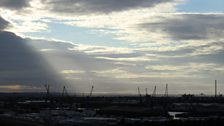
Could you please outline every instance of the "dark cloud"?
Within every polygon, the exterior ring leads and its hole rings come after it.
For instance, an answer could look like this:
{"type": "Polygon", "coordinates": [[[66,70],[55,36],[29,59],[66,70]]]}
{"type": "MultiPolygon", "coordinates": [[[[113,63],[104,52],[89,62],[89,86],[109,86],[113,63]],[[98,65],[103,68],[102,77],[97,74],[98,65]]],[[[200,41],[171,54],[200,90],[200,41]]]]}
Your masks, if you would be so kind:
{"type": "Polygon", "coordinates": [[[145,23],[140,25],[141,27],[150,31],[152,31],[157,32],[162,31],[170,35],[171,39],[178,40],[197,40],[210,39],[223,38],[224,32],[223,33],[224,25],[224,15],[206,14],[182,14],[180,15],[176,15],[175,19],[171,19],[163,20],[162,22],[154,23],[145,23]]]}
{"type": "Polygon", "coordinates": [[[9,22],[5,21],[4,19],[0,17],[0,62],[0,83],[3,84],[20,84],[29,86],[33,85],[34,86],[39,86],[44,84],[40,82],[50,82],[54,83],[58,82],[62,82],[62,81],[57,75],[50,67],[46,61],[33,49],[29,46],[27,40],[23,39],[20,37],[15,35],[14,33],[3,31],[6,27],[10,25],[9,22]]]}
{"type": "Polygon", "coordinates": [[[118,11],[122,11],[127,10],[139,8],[145,8],[152,7],[158,4],[163,3],[174,1],[175,0],[62,0],[42,0],[44,4],[50,5],[50,7],[48,6],[52,11],[62,13],[109,13],[118,11]]]}
{"type": "Polygon", "coordinates": [[[12,84],[21,84],[21,85],[41,87],[46,83],[55,84],[52,86],[56,87],[60,85],[57,85],[62,82],[62,81],[55,71],[51,68],[47,62],[33,49],[27,45],[27,41],[15,35],[14,33],[1,31],[3,32],[0,32],[0,55],[1,59],[0,66],[0,83],[9,85],[12,84]]]}
{"type": "Polygon", "coordinates": [[[15,9],[15,10],[24,8],[25,7],[29,6],[29,0],[0,0],[0,7],[11,9],[15,9]]]}
{"type": "Polygon", "coordinates": [[[0,31],[5,29],[9,24],[9,23],[0,16],[0,31]]]}

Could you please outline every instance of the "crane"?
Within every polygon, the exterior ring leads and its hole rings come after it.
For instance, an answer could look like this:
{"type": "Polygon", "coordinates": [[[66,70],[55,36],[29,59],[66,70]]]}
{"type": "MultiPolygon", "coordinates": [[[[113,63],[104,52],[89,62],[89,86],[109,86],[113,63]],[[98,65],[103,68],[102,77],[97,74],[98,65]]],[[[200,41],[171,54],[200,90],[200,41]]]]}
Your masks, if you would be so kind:
{"type": "Polygon", "coordinates": [[[50,92],[50,86],[46,84],[45,87],[46,91],[46,95],[49,96],[50,92]]]}
{"type": "Polygon", "coordinates": [[[156,87],[155,85],[152,96],[155,97],[156,97],[156,87]]]}
{"type": "Polygon", "coordinates": [[[138,86],[138,91],[140,103],[142,103],[142,94],[141,96],[140,88],[138,86]]]}
{"type": "Polygon", "coordinates": [[[93,92],[94,86],[92,86],[90,92],[89,97],[91,97],[93,92]]]}
{"type": "Polygon", "coordinates": [[[50,93],[50,85],[46,84],[45,83],[46,95],[46,101],[45,99],[46,103],[48,99],[49,101],[50,93]]]}
{"type": "Polygon", "coordinates": [[[148,96],[148,90],[149,89],[145,88],[145,92],[146,94],[144,95],[148,96]]]}
{"type": "Polygon", "coordinates": [[[65,86],[63,86],[62,97],[66,95],[67,97],[68,95],[68,94],[67,90],[65,86]]]}
{"type": "Polygon", "coordinates": [[[168,97],[168,84],[166,84],[165,92],[164,96],[167,97],[168,97]]]}

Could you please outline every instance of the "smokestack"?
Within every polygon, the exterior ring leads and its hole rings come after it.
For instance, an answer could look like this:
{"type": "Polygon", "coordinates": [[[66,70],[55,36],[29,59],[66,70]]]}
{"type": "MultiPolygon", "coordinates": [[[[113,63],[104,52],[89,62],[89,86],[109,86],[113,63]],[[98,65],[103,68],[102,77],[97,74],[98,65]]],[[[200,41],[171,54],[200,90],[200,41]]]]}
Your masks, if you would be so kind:
{"type": "Polygon", "coordinates": [[[217,80],[215,80],[215,97],[217,97],[217,80]]]}

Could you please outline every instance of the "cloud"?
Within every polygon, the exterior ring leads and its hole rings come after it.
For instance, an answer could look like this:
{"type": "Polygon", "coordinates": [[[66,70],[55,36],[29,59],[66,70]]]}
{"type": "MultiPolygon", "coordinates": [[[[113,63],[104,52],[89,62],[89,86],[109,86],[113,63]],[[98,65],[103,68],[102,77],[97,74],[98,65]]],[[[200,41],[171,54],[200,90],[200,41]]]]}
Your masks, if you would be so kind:
{"type": "Polygon", "coordinates": [[[140,25],[142,28],[147,30],[150,32],[158,32],[158,33],[167,35],[167,38],[169,38],[172,40],[178,41],[189,40],[204,40],[211,39],[209,40],[223,39],[224,32],[223,31],[224,25],[223,21],[224,19],[224,15],[222,14],[175,14],[174,18],[163,20],[162,22],[150,23],[144,23],[140,25]]]}
{"type": "Polygon", "coordinates": [[[51,11],[59,13],[65,13],[80,14],[99,13],[110,13],[114,12],[123,11],[134,9],[143,8],[149,8],[157,5],[163,3],[167,3],[175,0],[137,0],[139,1],[131,0],[133,1],[127,0],[62,0],[64,1],[56,0],[42,0],[43,4],[46,4],[51,10],[51,11]]]}
{"type": "Polygon", "coordinates": [[[222,65],[218,65],[214,63],[186,63],[188,64],[180,65],[159,65],[147,66],[146,69],[148,69],[160,71],[183,71],[181,72],[185,71],[189,71],[193,72],[195,71],[210,70],[210,71],[221,70],[221,71],[224,70],[223,66],[222,65]]]}
{"type": "Polygon", "coordinates": [[[29,5],[29,0],[0,0],[0,7],[14,10],[21,9],[25,7],[28,7],[29,5]]]}
{"type": "Polygon", "coordinates": [[[151,66],[147,66],[146,69],[156,70],[161,71],[175,71],[186,68],[185,66],[179,66],[165,65],[155,65],[151,66]]]}
{"type": "Polygon", "coordinates": [[[135,56],[131,57],[119,58],[118,57],[114,58],[110,57],[99,57],[101,56],[95,58],[108,60],[115,61],[125,61],[132,62],[147,61],[152,61],[156,59],[152,59],[146,56],[134,57],[135,56]]]}
{"type": "Polygon", "coordinates": [[[80,74],[85,73],[85,71],[79,70],[64,70],[60,72],[63,74],[80,74]]]}
{"type": "Polygon", "coordinates": [[[191,56],[200,55],[204,55],[217,54],[222,53],[224,49],[224,43],[222,42],[220,43],[213,43],[209,45],[198,47],[200,48],[194,49],[196,50],[189,55],[191,56]]]}
{"type": "Polygon", "coordinates": [[[153,56],[159,58],[169,58],[174,57],[178,58],[179,57],[188,58],[194,56],[199,57],[197,56],[209,55],[213,55],[220,54],[223,52],[224,48],[224,42],[222,41],[196,41],[195,39],[195,41],[183,43],[180,42],[175,44],[174,43],[167,46],[156,47],[148,48],[140,48],[136,50],[143,52],[141,53],[146,53],[146,55],[151,56],[153,56]]]}
{"type": "Polygon", "coordinates": [[[24,34],[28,32],[50,32],[48,25],[52,23],[62,23],[71,27],[93,31],[100,34],[105,34],[114,39],[122,40],[123,47],[116,47],[107,46],[107,41],[104,43],[97,42],[105,46],[90,45],[76,44],[52,40],[46,40],[27,38],[23,39],[10,32],[1,32],[1,39],[3,37],[4,42],[1,40],[0,53],[2,59],[0,63],[1,74],[0,79],[5,82],[14,84],[14,82],[27,83],[23,85],[37,86],[28,83],[36,82],[39,80],[48,80],[53,82],[57,79],[61,77],[73,85],[72,89],[76,89],[80,92],[87,91],[91,86],[93,82],[98,91],[109,92],[128,91],[132,90],[136,91],[137,83],[145,87],[168,82],[172,84],[173,89],[190,86],[187,89],[194,89],[195,87],[204,86],[209,87],[209,80],[218,79],[222,81],[224,56],[223,30],[223,14],[211,13],[204,14],[194,13],[178,13],[175,6],[180,2],[176,0],[142,0],[138,1],[122,0],[66,0],[62,1],[56,0],[32,0],[29,6],[22,6],[17,9],[19,13],[15,12],[13,7],[4,7],[0,3],[1,12],[4,19],[0,18],[0,30],[6,29],[9,21],[14,27],[10,29],[14,32],[24,34]]]}
{"type": "Polygon", "coordinates": [[[45,83],[50,83],[55,84],[51,86],[58,89],[58,83],[62,83],[64,81],[59,76],[39,54],[26,43],[30,42],[18,36],[17,37],[14,33],[2,31],[0,33],[1,42],[0,43],[0,55],[1,59],[0,66],[0,83],[6,85],[12,85],[12,84],[29,86],[38,87],[42,87],[45,83]]]}
{"type": "Polygon", "coordinates": [[[195,63],[193,62],[189,62],[191,63],[187,63],[176,65],[156,65],[148,66],[145,68],[152,71],[156,71],[162,73],[166,72],[170,74],[171,75],[175,75],[176,77],[180,77],[180,76],[184,77],[188,77],[190,78],[194,77],[203,78],[208,77],[211,75],[209,74],[214,75],[215,73],[222,74],[224,73],[224,69],[223,64],[207,63],[202,63],[204,62],[198,63],[200,62],[195,63]]]}
{"type": "MultiPolygon", "coordinates": [[[[15,13],[8,11],[3,10],[4,17],[11,22],[13,22],[14,27],[13,31],[17,33],[24,34],[24,32],[37,32],[41,31],[48,30],[47,23],[43,21],[46,19],[53,19],[58,22],[75,27],[85,27],[94,29],[98,31],[105,27],[104,34],[112,34],[113,38],[127,41],[128,42],[145,42],[146,36],[144,31],[140,32],[139,30],[135,28],[137,24],[142,23],[147,21],[154,22],[162,19],[163,15],[169,15],[168,13],[175,11],[175,5],[181,1],[173,0],[142,0],[138,1],[120,0],[112,0],[108,1],[102,0],[67,0],[63,1],[55,0],[44,0],[40,1],[34,0],[30,2],[31,6],[25,12],[21,14],[15,13]],[[155,13],[160,13],[159,15],[155,13]]],[[[158,34],[155,35],[157,39],[158,34]]]]}
{"type": "MultiPolygon", "coordinates": [[[[136,52],[127,54],[121,53],[115,53],[112,51],[107,51],[114,47],[108,47],[104,46],[102,47],[79,44],[73,44],[66,42],[38,40],[25,39],[30,41],[26,43],[31,47],[35,47],[35,50],[39,52],[47,61],[51,67],[55,72],[60,74],[66,81],[71,86],[71,90],[76,89],[77,92],[84,92],[88,91],[92,84],[93,85],[98,88],[96,92],[123,92],[120,90],[130,91],[130,92],[140,85],[146,87],[154,86],[155,83],[160,84],[167,82],[174,89],[181,88],[180,84],[184,86],[188,85],[187,89],[192,89],[199,84],[203,86],[209,86],[209,80],[216,78],[221,79],[224,71],[222,61],[212,60],[208,59],[215,55],[219,56],[223,55],[222,52],[218,51],[212,55],[211,54],[197,55],[187,57],[175,57],[171,56],[181,51],[174,49],[172,53],[168,54],[167,50],[150,50],[152,51],[137,49],[130,49],[131,52],[136,52]],[[141,57],[148,54],[147,58],[157,58],[157,60],[145,60],[146,57],[141,57]],[[41,49],[52,49],[52,51],[41,51],[41,49]],[[187,83],[197,83],[197,85],[190,85],[187,83]],[[90,54],[85,51],[87,51],[95,52],[90,54]],[[159,57],[163,55],[167,57],[159,57]],[[100,48],[100,54],[98,51],[100,48]],[[205,55],[206,57],[202,60],[205,55]]],[[[199,50],[211,46],[206,44],[203,46],[197,46],[197,48],[192,47],[191,51],[187,52],[182,52],[182,54],[188,55],[192,53],[196,50],[199,50]]],[[[182,88],[184,92],[186,88],[182,88]]],[[[223,58],[217,58],[221,60],[223,58]]]]}
{"type": "MultiPolygon", "coordinates": [[[[156,70],[160,70],[160,72],[152,71],[147,71],[141,72],[137,70],[128,70],[125,68],[118,68],[105,70],[99,71],[93,71],[97,76],[105,78],[113,78],[123,80],[125,80],[130,83],[134,83],[138,81],[138,80],[142,80],[142,81],[150,79],[159,80],[166,78],[164,79],[172,79],[170,80],[177,78],[190,78],[201,77],[200,75],[192,74],[192,75],[186,72],[181,72],[177,71],[173,72],[170,72],[170,68],[169,70],[167,66],[165,70],[165,66],[152,66],[155,68],[159,68],[156,70]],[[164,67],[164,68],[161,69],[161,67],[164,67]],[[127,79],[131,79],[132,80],[127,80],[127,79]],[[134,82],[129,82],[132,81],[134,82]]],[[[172,66],[168,67],[171,68],[171,67],[172,66]]],[[[173,68],[172,70],[174,70],[173,68]]]]}
{"type": "Polygon", "coordinates": [[[5,20],[0,16],[0,31],[6,29],[4,28],[8,28],[7,27],[9,24],[10,23],[5,20]]]}
{"type": "Polygon", "coordinates": [[[96,54],[100,55],[99,54],[103,55],[110,54],[129,54],[134,53],[133,50],[129,49],[130,48],[113,47],[103,46],[87,45],[78,44],[76,45],[72,48],[69,48],[69,50],[79,51],[84,52],[88,54],[92,54],[92,55],[96,54]]]}
{"type": "Polygon", "coordinates": [[[42,49],[39,50],[43,52],[50,51],[54,51],[54,49],[46,48],[42,49]]]}
{"type": "Polygon", "coordinates": [[[27,92],[32,91],[30,92],[34,91],[38,91],[42,92],[43,90],[43,88],[39,86],[40,87],[36,86],[38,87],[33,86],[21,85],[15,84],[7,85],[1,84],[0,87],[0,91],[3,92],[20,92],[29,91],[27,92]]]}

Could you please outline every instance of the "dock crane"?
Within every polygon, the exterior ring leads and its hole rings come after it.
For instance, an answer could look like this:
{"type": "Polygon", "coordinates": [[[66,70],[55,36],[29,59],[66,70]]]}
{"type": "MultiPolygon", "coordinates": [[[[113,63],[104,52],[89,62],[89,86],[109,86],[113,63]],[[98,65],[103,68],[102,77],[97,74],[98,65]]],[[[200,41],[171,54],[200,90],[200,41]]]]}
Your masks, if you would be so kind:
{"type": "Polygon", "coordinates": [[[65,86],[63,86],[62,97],[67,96],[68,96],[68,94],[67,90],[65,86]]]}
{"type": "Polygon", "coordinates": [[[149,89],[145,88],[145,93],[146,93],[145,95],[147,98],[148,94],[148,90],[149,89]]]}
{"type": "Polygon", "coordinates": [[[142,97],[139,86],[138,88],[138,92],[140,103],[141,105],[142,101],[142,97]]]}
{"type": "Polygon", "coordinates": [[[89,97],[91,97],[93,92],[94,86],[92,86],[90,92],[89,97]]]}
{"type": "Polygon", "coordinates": [[[92,85],[89,95],[88,94],[85,98],[84,96],[85,100],[84,98],[84,105],[86,108],[90,107],[91,101],[90,102],[91,99],[94,87],[93,85],[92,85]]]}
{"type": "Polygon", "coordinates": [[[50,93],[50,85],[46,84],[45,86],[46,92],[46,97],[45,101],[46,103],[48,99],[49,101],[50,93]]]}
{"type": "Polygon", "coordinates": [[[152,96],[155,97],[156,97],[156,87],[155,85],[152,96]]]}
{"type": "Polygon", "coordinates": [[[168,97],[168,84],[166,84],[164,97],[168,97]]]}

